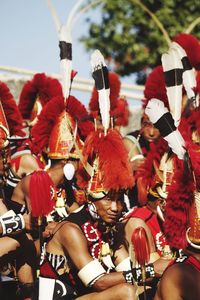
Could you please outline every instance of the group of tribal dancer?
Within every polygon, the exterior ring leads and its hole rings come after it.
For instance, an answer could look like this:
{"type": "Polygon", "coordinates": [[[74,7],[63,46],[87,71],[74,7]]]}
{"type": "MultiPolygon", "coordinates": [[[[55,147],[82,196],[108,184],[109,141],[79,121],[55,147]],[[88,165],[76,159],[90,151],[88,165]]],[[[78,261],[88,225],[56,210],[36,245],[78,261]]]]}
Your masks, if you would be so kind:
{"type": "MultiPolygon", "coordinates": [[[[199,104],[200,86],[200,43],[193,35],[182,33],[174,37],[168,50],[161,58],[162,64],[154,68],[146,80],[142,102],[141,128],[123,136],[122,128],[127,126],[129,118],[129,108],[127,100],[120,93],[120,76],[108,69],[100,50],[95,50],[91,58],[91,73],[94,80],[94,86],[87,109],[72,93],[72,89],[75,72],[70,70],[70,85],[66,90],[59,80],[42,73],[35,74],[32,78],[24,83],[17,103],[5,82],[0,82],[0,170],[1,180],[0,215],[0,299],[9,299],[3,278],[8,277],[16,283],[15,297],[9,300],[57,300],[61,299],[74,300],[133,300],[137,299],[152,300],[200,300],[200,203],[200,108],[199,104]]],[[[61,45],[61,56],[63,60],[70,58],[70,48],[64,41],[61,45]]]]}

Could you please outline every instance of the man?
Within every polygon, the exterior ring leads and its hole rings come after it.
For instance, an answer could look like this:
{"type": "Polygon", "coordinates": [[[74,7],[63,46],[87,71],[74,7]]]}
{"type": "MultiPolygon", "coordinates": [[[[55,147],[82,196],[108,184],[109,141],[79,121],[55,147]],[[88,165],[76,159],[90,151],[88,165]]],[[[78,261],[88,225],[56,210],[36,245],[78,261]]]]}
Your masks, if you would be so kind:
{"type": "MultiPolygon", "coordinates": [[[[131,132],[124,137],[124,143],[129,154],[129,158],[135,180],[135,184],[133,188],[128,192],[128,196],[130,204],[130,208],[137,206],[141,206],[146,204],[147,200],[145,193],[145,189],[147,189],[144,182],[141,182],[141,179],[137,177],[137,170],[145,164],[146,164],[152,152],[160,152],[162,141],[160,141],[160,132],[152,123],[144,111],[141,120],[141,129],[131,132]]],[[[163,72],[161,67],[156,67],[149,75],[146,82],[144,92],[143,106],[142,109],[144,110],[149,100],[153,97],[157,97],[167,103],[167,98],[164,79],[163,72]]]]}
{"type": "Polygon", "coordinates": [[[58,294],[65,296],[65,299],[137,299],[137,289],[134,283],[131,266],[131,262],[123,240],[123,236],[120,232],[117,223],[122,213],[124,207],[123,196],[123,190],[132,185],[132,177],[126,151],[124,147],[122,138],[116,129],[109,129],[105,137],[102,130],[98,129],[90,134],[85,142],[83,152],[83,165],[85,166],[77,175],[77,181],[79,186],[84,189],[87,195],[88,202],[77,210],[73,212],[54,229],[52,235],[45,246],[41,257],[39,299],[43,300],[48,293],[49,299],[55,299],[58,294]],[[92,173],[87,174],[88,168],[92,173]]]}
{"type": "Polygon", "coordinates": [[[199,208],[199,190],[198,192],[199,180],[194,185],[194,173],[197,178],[199,177],[199,167],[196,165],[199,161],[199,145],[195,150],[195,146],[190,154],[192,153],[193,158],[189,169],[184,166],[177,171],[173,183],[170,187],[167,202],[165,217],[164,230],[167,240],[171,247],[178,249],[183,249],[182,255],[170,264],[163,274],[154,300],[183,299],[189,300],[195,299],[199,299],[200,295],[200,289],[198,283],[200,279],[200,251],[199,208]]]}

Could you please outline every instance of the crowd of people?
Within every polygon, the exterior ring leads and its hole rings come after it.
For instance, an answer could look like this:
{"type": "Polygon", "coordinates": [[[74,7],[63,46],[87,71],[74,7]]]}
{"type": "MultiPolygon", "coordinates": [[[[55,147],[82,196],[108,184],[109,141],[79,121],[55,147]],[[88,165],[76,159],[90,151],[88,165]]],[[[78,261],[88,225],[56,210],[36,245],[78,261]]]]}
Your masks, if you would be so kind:
{"type": "MultiPolygon", "coordinates": [[[[168,52],[175,51],[181,67],[178,73],[179,79],[177,84],[177,64],[167,64],[164,55],[162,59],[163,64],[152,70],[146,81],[142,108],[141,128],[123,136],[120,129],[128,124],[129,116],[128,102],[120,94],[120,76],[108,70],[101,52],[96,49],[92,58],[92,75],[95,84],[87,108],[71,93],[71,86],[64,89],[62,84],[56,79],[41,73],[36,74],[24,84],[17,103],[6,84],[0,81],[0,184],[0,298],[14,300],[80,300],[113,300],[157,300],[200,299],[200,288],[198,282],[200,278],[200,215],[199,98],[200,90],[199,59],[200,42],[191,34],[181,34],[175,37],[168,52]],[[181,87],[181,93],[176,92],[181,87]]],[[[61,48],[61,59],[70,57],[61,48]]],[[[71,84],[76,73],[70,70],[65,70],[70,72],[71,84]]]]}

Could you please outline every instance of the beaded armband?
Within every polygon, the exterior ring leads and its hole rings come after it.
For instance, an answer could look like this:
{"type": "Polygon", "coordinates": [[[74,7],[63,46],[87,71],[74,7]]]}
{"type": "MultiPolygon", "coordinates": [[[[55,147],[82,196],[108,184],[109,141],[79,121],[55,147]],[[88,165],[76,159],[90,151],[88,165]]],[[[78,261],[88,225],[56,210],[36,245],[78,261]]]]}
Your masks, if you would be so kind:
{"type": "Polygon", "coordinates": [[[125,279],[126,283],[130,283],[130,284],[134,285],[135,281],[135,279],[132,271],[130,270],[128,271],[123,271],[123,275],[125,279]]]}
{"type": "Polygon", "coordinates": [[[0,217],[0,224],[2,227],[2,236],[11,234],[14,232],[20,231],[24,229],[25,227],[25,223],[22,215],[20,214],[15,215],[14,211],[10,210],[0,217]]]}

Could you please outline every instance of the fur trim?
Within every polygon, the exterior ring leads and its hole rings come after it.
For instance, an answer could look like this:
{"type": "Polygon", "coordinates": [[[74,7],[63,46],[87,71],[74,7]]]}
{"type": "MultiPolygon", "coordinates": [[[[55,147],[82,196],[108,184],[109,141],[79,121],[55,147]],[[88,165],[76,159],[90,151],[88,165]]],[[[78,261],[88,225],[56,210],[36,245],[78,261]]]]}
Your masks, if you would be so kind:
{"type": "Polygon", "coordinates": [[[23,120],[20,112],[14,99],[12,94],[11,94],[9,89],[7,85],[4,83],[0,81],[0,98],[4,111],[9,128],[10,132],[10,136],[15,135],[17,135],[23,137],[25,136],[25,132],[23,130],[23,120]]]}
{"type": "Polygon", "coordinates": [[[19,99],[19,104],[18,106],[24,119],[29,119],[35,102],[38,96],[40,99],[40,101],[43,107],[52,97],[61,96],[62,96],[62,88],[60,82],[56,79],[47,76],[43,73],[38,73],[34,75],[33,79],[26,82],[21,92],[19,99]]]}
{"type": "Polygon", "coordinates": [[[176,36],[175,36],[173,40],[181,46],[185,50],[189,60],[193,68],[200,69],[200,44],[197,38],[191,34],[181,33],[176,36]]]}

